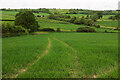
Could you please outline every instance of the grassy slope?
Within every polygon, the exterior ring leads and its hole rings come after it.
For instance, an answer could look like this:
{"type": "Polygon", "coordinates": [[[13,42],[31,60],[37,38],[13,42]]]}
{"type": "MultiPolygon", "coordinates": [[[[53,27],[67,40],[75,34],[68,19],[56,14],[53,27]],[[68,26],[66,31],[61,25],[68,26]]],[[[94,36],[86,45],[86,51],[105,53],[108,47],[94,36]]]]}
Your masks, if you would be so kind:
{"type": "Polygon", "coordinates": [[[3,48],[2,51],[3,51],[2,55],[2,59],[3,63],[2,62],[3,77],[9,77],[10,74],[11,76],[14,72],[14,74],[20,69],[27,66],[27,64],[31,62],[35,59],[36,59],[37,56],[41,54],[46,47],[48,42],[47,40],[48,36],[47,33],[45,36],[44,34],[39,37],[35,35],[36,36],[32,35],[34,36],[23,36],[17,37],[3,38],[2,47],[3,48]]]}
{"type": "Polygon", "coordinates": [[[15,15],[19,12],[15,11],[1,11],[0,12],[2,12],[2,18],[0,18],[1,19],[3,19],[8,20],[6,19],[10,20],[14,20],[15,19],[15,15]]]}
{"type": "MultiPolygon", "coordinates": [[[[113,75],[107,72],[108,71],[112,68],[115,67],[116,70],[117,68],[117,60],[118,62],[117,55],[118,55],[117,48],[118,41],[117,36],[117,34],[107,33],[103,34],[103,33],[60,33],[55,34],[51,34],[50,41],[51,39],[51,47],[47,55],[46,55],[39,60],[38,61],[37,63],[27,68],[29,69],[24,73],[21,74],[17,77],[24,78],[32,77],[41,78],[54,78],[52,77],[57,78],[75,77],[77,76],[71,72],[77,72],[75,73],[79,76],[77,77],[85,77],[89,78],[96,74],[99,75],[96,77],[100,77],[102,73],[103,74],[107,73],[109,75],[104,77],[106,77],[110,76],[114,77],[118,77],[115,75],[113,75]],[[75,53],[71,48],[67,46],[63,43],[54,39],[54,36],[58,39],[63,41],[69,45],[77,51],[77,60],[75,56],[74,58],[75,53]],[[74,64],[73,66],[73,63],[77,63],[76,65],[74,64]]],[[[15,73],[17,70],[14,69],[19,69],[23,67],[26,67],[26,63],[27,64],[35,59],[36,56],[42,53],[46,46],[48,42],[47,43],[47,38],[48,38],[50,34],[42,34],[44,35],[28,36],[15,37],[7,38],[3,39],[3,72],[4,74],[7,73],[7,77],[13,73],[15,73]],[[4,66],[7,65],[9,66],[4,66]]],[[[117,73],[112,70],[116,75],[117,73]]]]}
{"type": "MultiPolygon", "coordinates": [[[[47,16],[50,14],[44,13],[34,13],[34,15],[43,15],[46,17],[44,18],[36,18],[38,21],[41,29],[42,28],[49,28],[47,27],[54,28],[56,31],[57,28],[61,28],[61,30],[68,31],[72,31],[70,30],[74,31],[79,27],[84,27],[87,25],[76,25],[68,23],[63,21],[53,20],[47,19],[47,16]]],[[[15,19],[15,17],[13,16],[17,15],[15,14],[19,12],[13,11],[2,11],[3,15],[2,16],[3,19],[15,19]]],[[[108,22],[108,21],[98,21],[98,25],[99,24],[103,26],[110,27],[114,27],[115,26],[116,27],[117,25],[117,21],[112,21],[108,22]]],[[[109,32],[115,32],[117,31],[106,29],[100,29],[96,28],[97,31],[99,32],[100,31],[104,32],[106,30],[109,32]]],[[[87,15],[81,14],[69,14],[72,16],[85,16],[87,15]]],[[[4,23],[9,23],[14,24],[14,21],[1,21],[4,23]]],[[[104,16],[103,20],[104,19],[105,20],[105,18],[111,15],[106,15],[106,17],[104,16]]],[[[49,10],[52,12],[56,12],[56,10],[49,10]]],[[[68,11],[66,10],[62,10],[62,13],[65,11],[66,12],[68,11]]],[[[61,10],[57,10],[59,13],[61,10]]]]}
{"type": "Polygon", "coordinates": [[[82,34],[77,33],[75,34],[60,34],[62,35],[58,34],[56,36],[57,38],[64,41],[74,48],[78,51],[79,62],[80,64],[78,69],[79,73],[79,75],[86,75],[83,77],[91,77],[95,74],[97,74],[99,78],[101,75],[102,74],[108,74],[112,72],[114,72],[115,75],[109,75],[104,77],[108,77],[110,76],[114,77],[118,77],[116,76],[117,74],[117,70],[115,73],[113,68],[117,69],[118,58],[117,54],[118,56],[118,48],[117,44],[118,44],[117,34],[102,34],[90,33],[92,34],[84,33],[80,33],[82,34]],[[111,70],[110,72],[106,72],[110,70],[111,70]],[[72,39],[71,37],[72,35],[72,39]]]}
{"type": "Polygon", "coordinates": [[[101,21],[98,21],[98,24],[102,25],[100,26],[111,27],[118,27],[118,21],[114,20],[116,21],[108,20],[107,21],[105,20],[101,21]]]}
{"type": "Polygon", "coordinates": [[[39,18],[37,19],[38,21],[41,29],[42,28],[52,28],[56,30],[57,28],[61,28],[63,30],[70,30],[68,31],[72,30],[75,30],[79,27],[84,27],[86,25],[76,25],[62,21],[52,20],[43,18],[39,18]]]}
{"type": "Polygon", "coordinates": [[[62,44],[61,44],[57,41],[52,38],[54,37],[49,38],[51,39],[51,47],[49,53],[38,61],[35,65],[31,66],[28,71],[24,73],[19,75],[18,78],[23,78],[21,77],[25,78],[29,78],[27,77],[34,78],[64,78],[71,77],[71,75],[69,73],[69,69],[67,69],[67,66],[71,66],[73,64],[71,64],[73,57],[73,55],[72,57],[73,53],[71,53],[71,49],[70,49],[66,47],[62,44]]]}

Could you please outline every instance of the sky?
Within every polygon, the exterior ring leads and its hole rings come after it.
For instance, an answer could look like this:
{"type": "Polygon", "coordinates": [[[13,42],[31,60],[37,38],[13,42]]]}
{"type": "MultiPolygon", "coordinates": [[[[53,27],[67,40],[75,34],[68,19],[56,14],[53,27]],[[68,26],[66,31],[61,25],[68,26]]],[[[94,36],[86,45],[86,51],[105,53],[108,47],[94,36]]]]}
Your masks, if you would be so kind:
{"type": "Polygon", "coordinates": [[[85,9],[100,10],[117,10],[118,8],[118,3],[120,0],[0,0],[0,8],[9,8],[14,9],[29,8],[33,9],[44,8],[54,8],[69,9],[74,8],[78,9],[77,8],[81,9],[85,9]]]}

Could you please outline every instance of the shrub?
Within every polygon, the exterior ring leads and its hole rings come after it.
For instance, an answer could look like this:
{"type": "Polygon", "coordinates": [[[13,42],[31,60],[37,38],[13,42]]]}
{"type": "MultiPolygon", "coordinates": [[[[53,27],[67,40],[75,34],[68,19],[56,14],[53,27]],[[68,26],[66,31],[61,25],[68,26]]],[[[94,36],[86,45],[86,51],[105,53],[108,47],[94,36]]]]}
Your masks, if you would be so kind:
{"type": "Polygon", "coordinates": [[[44,29],[39,29],[39,31],[46,31],[51,32],[55,32],[55,30],[51,28],[42,28],[44,29]]]}
{"type": "Polygon", "coordinates": [[[60,28],[56,28],[58,29],[56,30],[57,32],[61,32],[60,28]]]}
{"type": "Polygon", "coordinates": [[[107,30],[104,31],[107,32],[107,30]]]}
{"type": "Polygon", "coordinates": [[[96,28],[100,28],[100,25],[95,25],[96,28]]]}
{"type": "Polygon", "coordinates": [[[16,36],[24,34],[28,34],[28,30],[24,28],[21,26],[17,26],[10,24],[6,23],[8,24],[3,23],[5,24],[2,24],[2,33],[3,37],[16,36]]]}
{"type": "Polygon", "coordinates": [[[78,32],[96,32],[94,28],[86,27],[81,27],[76,30],[78,32]]]}

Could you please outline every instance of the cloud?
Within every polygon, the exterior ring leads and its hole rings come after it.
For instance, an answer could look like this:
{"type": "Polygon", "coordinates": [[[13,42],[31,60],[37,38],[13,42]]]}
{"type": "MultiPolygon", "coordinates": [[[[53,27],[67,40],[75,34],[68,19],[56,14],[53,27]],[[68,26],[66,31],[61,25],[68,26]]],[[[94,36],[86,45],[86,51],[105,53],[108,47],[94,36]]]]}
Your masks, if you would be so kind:
{"type": "Polygon", "coordinates": [[[32,9],[37,8],[60,8],[64,9],[71,8],[76,8],[89,9],[100,10],[104,10],[108,9],[106,10],[112,10],[110,9],[114,10],[118,9],[118,1],[120,0],[1,0],[0,4],[0,8],[15,8],[13,9],[18,8],[34,8],[32,9]]]}

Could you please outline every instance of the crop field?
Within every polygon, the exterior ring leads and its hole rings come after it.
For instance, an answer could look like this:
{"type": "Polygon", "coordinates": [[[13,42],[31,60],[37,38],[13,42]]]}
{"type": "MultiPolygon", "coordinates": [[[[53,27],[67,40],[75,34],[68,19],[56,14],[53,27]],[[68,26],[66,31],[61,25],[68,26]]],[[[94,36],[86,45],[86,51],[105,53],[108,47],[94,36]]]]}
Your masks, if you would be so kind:
{"type": "MultiPolygon", "coordinates": [[[[15,16],[18,12],[13,10],[10,11],[0,11],[0,13],[2,12],[2,18],[0,18],[0,20],[5,20],[0,22],[6,26],[2,29],[5,36],[5,37],[2,38],[2,77],[5,78],[118,78],[118,31],[117,29],[118,25],[118,21],[116,20],[112,21],[114,20],[107,19],[111,16],[116,16],[114,15],[105,15],[100,19],[95,19],[98,20],[93,22],[91,17],[97,15],[90,15],[92,16],[87,19],[85,17],[83,21],[81,18],[82,16],[87,17],[87,11],[89,15],[91,11],[83,10],[79,10],[77,14],[67,14],[65,13],[69,13],[69,9],[40,9],[44,11],[37,13],[32,13],[36,16],[29,16],[28,20],[32,17],[34,19],[34,23],[32,24],[31,25],[32,21],[26,20],[28,18],[26,18],[28,14],[23,17],[26,17],[19,20],[25,20],[20,24],[26,24],[21,26],[15,25],[15,16]],[[81,21],[82,23],[75,23],[75,20],[71,21],[68,21],[74,19],[71,17],[80,17],[80,18],[79,22],[81,21]],[[81,31],[79,32],[76,30],[81,27],[82,27],[84,32],[81,31]],[[53,14],[55,13],[57,15],[57,19],[53,14]],[[84,23],[88,21],[89,24],[84,23]],[[52,33],[50,30],[51,28],[53,31],[52,33]],[[68,16],[63,16],[66,15],[70,15],[70,17],[68,16]],[[79,13],[83,13],[84,11],[84,14],[79,14],[79,13]],[[49,30],[44,30],[45,28],[49,30]],[[89,27],[90,29],[92,31],[89,31],[89,27]],[[15,35],[10,35],[12,34],[17,34],[15,35]],[[40,16],[38,17],[37,17],[38,14],[40,16]],[[36,23],[37,22],[38,22],[38,26],[36,23]],[[13,24],[14,25],[9,25],[9,24],[13,24]],[[44,14],[44,17],[39,17],[43,16],[44,14]],[[90,20],[91,22],[90,24],[89,22],[90,20]],[[28,26],[25,25],[29,24],[28,26]],[[40,27],[38,27],[39,24],[40,27]],[[50,17],[48,16],[51,15],[50,17]],[[5,24],[8,23],[7,25],[5,24]]],[[[33,11],[39,11],[39,9],[37,9],[33,11]]],[[[31,15],[30,11],[28,13],[31,15]]],[[[16,20],[16,22],[20,22],[18,21],[16,20]]],[[[109,14],[107,11],[106,12],[109,14]]]]}
{"type": "Polygon", "coordinates": [[[50,14],[46,13],[34,13],[35,17],[37,15],[44,16],[42,15],[47,16],[50,14]]]}
{"type": "Polygon", "coordinates": [[[112,16],[116,16],[114,15],[103,15],[103,18],[106,19],[107,19],[112,16]]]}
{"type": "Polygon", "coordinates": [[[55,20],[45,19],[39,18],[37,19],[40,25],[41,30],[43,28],[52,28],[56,30],[58,28],[59,28],[64,31],[68,31],[73,30],[73,31],[77,29],[79,27],[84,27],[86,25],[77,25],[69,23],[62,21],[55,20]]]}
{"type": "Polygon", "coordinates": [[[118,56],[118,45],[117,47],[118,41],[118,34],[116,33],[53,33],[49,33],[47,34],[33,35],[23,36],[17,37],[3,38],[3,52],[2,57],[3,55],[3,61],[2,65],[4,66],[3,69],[3,78],[53,78],[99,78],[103,77],[107,78],[111,77],[113,78],[117,78],[118,64],[117,64],[118,59],[117,54],[118,56]]]}
{"type": "MultiPolygon", "coordinates": [[[[15,19],[15,15],[19,12],[15,11],[0,11],[1,14],[2,12],[2,17],[0,19],[7,20],[14,20],[15,19]]],[[[35,17],[37,15],[44,16],[42,15],[47,16],[50,14],[44,13],[34,13],[35,17]]]]}
{"type": "Polygon", "coordinates": [[[86,17],[88,15],[84,14],[66,14],[71,16],[74,17],[80,17],[81,19],[82,16],[86,17]]]}
{"type": "Polygon", "coordinates": [[[0,19],[10,20],[14,20],[15,19],[15,15],[19,12],[15,11],[0,11],[1,14],[2,12],[2,18],[0,19]]]}
{"type": "Polygon", "coordinates": [[[103,20],[105,21],[98,21],[98,24],[102,25],[100,26],[111,27],[118,27],[118,21],[114,20],[116,21],[109,20],[107,21],[103,20]]]}

